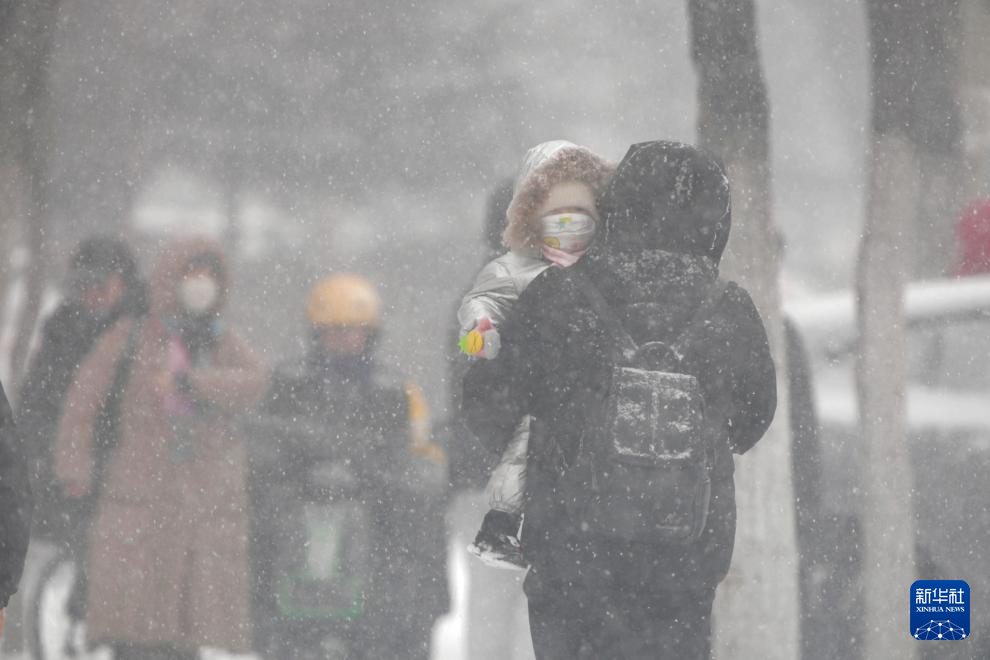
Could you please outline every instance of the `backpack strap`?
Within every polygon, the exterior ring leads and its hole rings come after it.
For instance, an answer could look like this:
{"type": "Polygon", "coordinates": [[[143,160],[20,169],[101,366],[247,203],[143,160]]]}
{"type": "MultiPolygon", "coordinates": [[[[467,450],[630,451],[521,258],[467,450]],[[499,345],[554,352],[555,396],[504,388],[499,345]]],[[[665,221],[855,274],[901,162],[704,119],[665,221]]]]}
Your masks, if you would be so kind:
{"type": "Polygon", "coordinates": [[[103,402],[103,411],[111,417],[114,422],[119,416],[119,410],[126,387],[128,383],[144,322],[143,318],[135,318],[132,322],[124,349],[117,363],[114,380],[103,402]]]}
{"type": "MultiPolygon", "coordinates": [[[[572,272],[578,285],[584,295],[605,325],[607,330],[618,343],[614,351],[614,357],[621,362],[630,363],[635,359],[640,347],[631,336],[619,320],[614,310],[601,292],[583,272],[574,267],[572,272]]],[[[683,355],[683,348],[696,330],[701,328],[708,319],[709,314],[721,301],[729,287],[727,282],[717,279],[708,289],[702,302],[691,316],[684,328],[670,346],[671,351],[680,359],[683,355]]]]}
{"type": "Polygon", "coordinates": [[[620,322],[614,310],[601,292],[584,273],[574,267],[571,272],[575,275],[575,279],[583,294],[605,325],[608,332],[617,343],[613,347],[613,356],[617,361],[627,363],[633,361],[639,350],[639,346],[620,322]]]}
{"type": "Polygon", "coordinates": [[[95,439],[94,474],[94,495],[98,492],[112,453],[119,441],[119,428],[120,408],[132,369],[144,323],[144,317],[135,317],[132,322],[128,334],[127,341],[117,363],[114,379],[102,403],[95,439]]]}

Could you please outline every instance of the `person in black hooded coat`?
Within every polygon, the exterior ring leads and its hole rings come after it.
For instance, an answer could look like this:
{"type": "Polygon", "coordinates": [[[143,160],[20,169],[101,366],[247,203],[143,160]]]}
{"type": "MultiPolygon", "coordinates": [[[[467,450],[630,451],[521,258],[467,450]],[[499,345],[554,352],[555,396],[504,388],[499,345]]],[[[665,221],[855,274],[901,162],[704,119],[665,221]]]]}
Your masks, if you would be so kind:
{"type": "Polygon", "coordinates": [[[512,315],[503,323],[503,351],[497,360],[477,362],[464,378],[462,407],[469,424],[480,437],[493,439],[491,449],[500,452],[521,415],[529,413],[541,421],[530,446],[522,544],[531,568],[524,586],[529,600],[531,632],[537,659],[586,657],[706,659],[709,655],[710,615],[715,589],[728,571],[736,528],[732,453],[744,453],[761,438],[771,422],[776,406],[775,371],[763,323],[747,292],[731,283],[684,345],[681,370],[697,378],[706,403],[706,419],[721,431],[715,440],[711,509],[704,532],[693,544],[644,544],[591,535],[567,515],[558,480],[577,454],[577,440],[602,406],[609,386],[614,342],[603,318],[590,303],[585,290],[593,282],[625,329],[639,345],[648,341],[671,342],[682,332],[718,282],[718,266],[730,230],[730,196],[727,178],[718,162],[690,145],[659,141],[633,145],[598,202],[604,225],[599,240],[576,266],[543,272],[522,295],[512,315]]]}
{"type": "Polygon", "coordinates": [[[36,499],[34,537],[49,540],[72,540],[84,530],[77,527],[81,512],[62,498],[53,476],[51,448],[61,416],[65,397],[79,366],[101,336],[124,316],[141,316],[147,311],[147,293],[135,258],[128,244],[114,237],[98,235],[83,240],[75,250],[70,263],[66,298],[44,323],[37,352],[30,361],[21,390],[17,408],[22,445],[19,449],[28,463],[36,499]]]}

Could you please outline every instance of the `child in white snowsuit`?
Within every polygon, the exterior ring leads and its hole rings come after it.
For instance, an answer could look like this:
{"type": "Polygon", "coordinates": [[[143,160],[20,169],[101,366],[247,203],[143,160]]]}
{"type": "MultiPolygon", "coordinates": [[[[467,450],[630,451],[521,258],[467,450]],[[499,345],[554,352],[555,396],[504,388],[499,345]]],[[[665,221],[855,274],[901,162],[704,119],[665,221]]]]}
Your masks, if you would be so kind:
{"type": "MultiPolygon", "coordinates": [[[[500,345],[498,328],[527,286],[547,268],[572,266],[585,252],[594,238],[598,216],[594,197],[603,187],[612,171],[612,165],[586,148],[566,141],[544,142],[529,150],[515,184],[513,198],[507,210],[507,226],[502,240],[511,250],[486,265],[479,274],[472,289],[464,298],[458,311],[462,351],[477,358],[496,359],[500,345]]],[[[531,418],[522,418],[488,483],[489,511],[476,538],[468,550],[490,565],[512,568],[525,567],[519,536],[525,479],[525,470],[531,418]]]]}

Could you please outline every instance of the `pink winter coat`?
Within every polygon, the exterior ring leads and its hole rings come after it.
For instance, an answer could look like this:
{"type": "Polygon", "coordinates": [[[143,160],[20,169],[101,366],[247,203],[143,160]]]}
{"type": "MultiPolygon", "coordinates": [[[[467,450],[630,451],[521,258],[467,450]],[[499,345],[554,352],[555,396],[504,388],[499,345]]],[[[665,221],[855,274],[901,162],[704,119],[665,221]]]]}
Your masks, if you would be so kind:
{"type": "MultiPolygon", "coordinates": [[[[237,333],[227,329],[219,339],[211,368],[191,372],[190,380],[197,395],[211,410],[191,423],[192,459],[176,461],[174,428],[165,401],[167,382],[162,376],[167,360],[167,334],[161,320],[176,308],[175,290],[190,259],[206,252],[220,257],[220,249],[212,243],[194,240],[173,244],[162,254],[152,284],[152,312],[142,327],[128,382],[119,406],[118,441],[107,468],[91,536],[87,621],[90,640],[174,644],[185,647],[212,646],[238,651],[250,649],[247,500],[245,493],[245,452],[236,417],[254,406],[267,388],[267,370],[237,333]]],[[[123,319],[105,335],[78,371],[76,382],[69,392],[55,451],[55,474],[64,483],[92,487],[94,425],[127,344],[132,319],[123,319]]]]}

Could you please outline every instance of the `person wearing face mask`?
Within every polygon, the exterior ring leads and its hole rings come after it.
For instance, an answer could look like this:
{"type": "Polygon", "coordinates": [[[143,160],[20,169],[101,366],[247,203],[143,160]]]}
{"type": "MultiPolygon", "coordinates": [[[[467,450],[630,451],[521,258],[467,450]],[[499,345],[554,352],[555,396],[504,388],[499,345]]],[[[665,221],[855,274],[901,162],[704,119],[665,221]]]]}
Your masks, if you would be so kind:
{"type": "Polygon", "coordinates": [[[259,631],[265,631],[264,656],[273,660],[304,660],[329,657],[429,659],[433,623],[447,608],[444,520],[447,455],[432,439],[429,408],[418,384],[389,371],[375,358],[382,330],[383,302],[373,284],[357,274],[339,273],[320,280],[310,291],[306,305],[306,356],[276,369],[264,409],[267,416],[260,433],[280,454],[260,480],[267,493],[258,493],[256,553],[259,631]]]}
{"type": "Polygon", "coordinates": [[[729,570],[735,533],[734,456],[750,450],[763,436],[776,412],[776,375],[764,324],[746,289],[720,279],[719,267],[731,230],[731,190],[725,169],[717,159],[692,145],[654,140],[631,146],[597,201],[602,219],[599,236],[587,255],[571,268],[549,269],[526,289],[501,327],[504,344],[498,360],[474,362],[464,379],[462,406],[468,426],[502,452],[520,416],[530,414],[542,424],[531,438],[526,485],[524,554],[530,565],[523,587],[528,599],[532,642],[537,660],[569,660],[576,658],[707,660],[710,656],[711,612],[716,589],[729,570]]]}
{"type": "Polygon", "coordinates": [[[159,259],[151,285],[151,311],[144,320],[121,319],[106,334],[80,368],[70,390],[55,447],[55,475],[65,492],[79,498],[98,496],[86,563],[89,580],[86,610],[88,641],[112,645],[117,660],[198,658],[198,647],[209,646],[242,653],[251,649],[248,568],[248,526],[245,487],[245,452],[238,421],[262,399],[269,380],[267,369],[236,331],[225,324],[222,312],[228,296],[229,276],[221,248],[207,239],[187,239],[168,245],[159,259]],[[115,398],[112,445],[100,447],[97,430],[109,395],[115,398]]]}
{"type": "MultiPolygon", "coordinates": [[[[612,165],[588,149],[563,140],[540,143],[528,151],[514,187],[513,196],[506,213],[507,223],[502,240],[510,250],[487,264],[478,275],[471,291],[464,297],[457,314],[461,330],[460,350],[473,358],[496,360],[500,348],[499,326],[527,286],[547,269],[572,267],[593,243],[598,223],[595,196],[604,186],[613,170],[612,165]]],[[[513,437],[492,474],[487,489],[490,508],[469,551],[489,565],[506,568],[526,568],[521,549],[520,533],[527,449],[533,420],[527,416],[519,420],[513,437]]]]}

